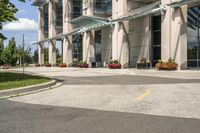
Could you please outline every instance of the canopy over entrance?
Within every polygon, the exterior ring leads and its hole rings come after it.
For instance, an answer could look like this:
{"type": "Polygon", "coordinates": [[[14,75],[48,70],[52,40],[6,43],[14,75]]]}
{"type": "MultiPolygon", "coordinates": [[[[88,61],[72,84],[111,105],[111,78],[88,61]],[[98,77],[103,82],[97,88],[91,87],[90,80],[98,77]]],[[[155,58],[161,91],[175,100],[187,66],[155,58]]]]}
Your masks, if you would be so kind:
{"type": "Polygon", "coordinates": [[[34,3],[33,1],[32,6],[38,6],[38,7],[42,5],[48,1],[45,0],[34,0],[34,3]]]}
{"type": "Polygon", "coordinates": [[[168,5],[173,7],[176,8],[180,7],[184,5],[193,4],[197,2],[200,2],[200,0],[178,0],[176,1],[171,3],[168,5]]]}
{"type": "Polygon", "coordinates": [[[136,19],[141,17],[156,13],[160,12],[166,9],[165,8],[164,6],[161,6],[161,2],[159,1],[160,2],[156,2],[152,4],[145,6],[142,7],[134,10],[129,13],[126,15],[118,18],[114,20],[111,21],[115,22],[118,22],[130,20],[136,19]]]}

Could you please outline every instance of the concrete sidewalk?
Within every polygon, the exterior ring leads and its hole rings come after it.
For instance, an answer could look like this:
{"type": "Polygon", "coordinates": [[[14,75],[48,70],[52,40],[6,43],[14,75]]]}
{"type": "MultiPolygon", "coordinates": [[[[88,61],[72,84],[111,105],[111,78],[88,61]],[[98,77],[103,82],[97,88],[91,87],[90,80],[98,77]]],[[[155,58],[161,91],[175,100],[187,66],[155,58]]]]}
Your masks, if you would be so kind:
{"type": "MultiPolygon", "coordinates": [[[[29,67],[25,68],[26,73],[29,73],[37,75],[50,76],[52,77],[57,76],[69,76],[73,77],[96,76],[100,76],[119,75],[139,75],[144,76],[163,77],[169,78],[184,79],[200,79],[200,70],[191,70],[173,71],[158,71],[154,69],[147,70],[129,69],[117,69],[99,68],[91,68],[87,69],[77,68],[65,68],[53,67],[49,68],[45,67],[37,67],[39,68],[32,67],[29,67]]],[[[22,68],[15,68],[17,69],[1,70],[0,71],[11,71],[18,72],[22,71],[22,68]]]]}

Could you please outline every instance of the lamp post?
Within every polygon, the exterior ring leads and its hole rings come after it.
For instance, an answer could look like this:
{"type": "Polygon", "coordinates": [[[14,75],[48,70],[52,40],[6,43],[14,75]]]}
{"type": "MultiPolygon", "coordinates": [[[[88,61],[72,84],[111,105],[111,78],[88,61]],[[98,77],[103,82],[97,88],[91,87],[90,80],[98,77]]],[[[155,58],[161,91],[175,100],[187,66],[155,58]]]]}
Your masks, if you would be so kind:
{"type": "Polygon", "coordinates": [[[23,54],[22,59],[23,57],[22,61],[23,59],[23,65],[22,63],[23,67],[23,76],[24,74],[24,46],[25,48],[24,44],[25,46],[24,41],[24,33],[23,36],[23,54]]]}

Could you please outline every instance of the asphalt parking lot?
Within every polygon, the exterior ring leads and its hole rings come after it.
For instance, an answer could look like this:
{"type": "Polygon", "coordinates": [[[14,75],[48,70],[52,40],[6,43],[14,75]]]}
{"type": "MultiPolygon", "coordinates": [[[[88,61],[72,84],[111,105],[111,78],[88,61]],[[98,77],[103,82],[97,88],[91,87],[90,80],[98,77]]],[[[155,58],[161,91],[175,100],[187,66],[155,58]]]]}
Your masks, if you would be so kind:
{"type": "Polygon", "coordinates": [[[98,76],[86,77],[88,76],[80,77],[60,76],[53,77],[51,77],[57,79],[64,83],[66,85],[136,85],[153,84],[172,84],[189,83],[200,83],[200,79],[181,79],[171,78],[157,77],[147,76],[129,75],[114,75],[110,76],[98,76]]]}
{"type": "Polygon", "coordinates": [[[65,107],[61,107],[41,105],[34,105],[22,103],[8,101],[0,101],[0,132],[3,133],[53,133],[57,132],[62,133],[199,133],[200,129],[200,120],[195,119],[191,119],[171,117],[160,116],[140,114],[130,113],[125,113],[106,111],[95,110],[75,108],[65,107]]]}
{"type": "Polygon", "coordinates": [[[131,73],[122,70],[92,69],[74,69],[42,68],[37,69],[29,68],[27,71],[34,74],[54,78],[63,82],[63,86],[38,93],[8,99],[0,101],[0,133],[44,133],[48,132],[71,133],[151,133],[199,133],[200,129],[200,79],[199,72],[172,72],[170,73],[150,71],[136,71],[131,74],[131,73]]]}

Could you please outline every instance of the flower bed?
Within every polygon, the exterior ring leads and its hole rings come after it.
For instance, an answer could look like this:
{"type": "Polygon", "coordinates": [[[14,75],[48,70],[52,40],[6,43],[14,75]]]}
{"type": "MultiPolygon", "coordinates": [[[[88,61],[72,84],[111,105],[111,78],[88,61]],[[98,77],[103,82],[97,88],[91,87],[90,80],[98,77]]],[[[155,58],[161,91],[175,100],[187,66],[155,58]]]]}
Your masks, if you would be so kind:
{"type": "Polygon", "coordinates": [[[121,65],[117,60],[111,61],[113,60],[109,61],[108,65],[107,63],[108,68],[113,69],[121,69],[121,65]]]}
{"type": "Polygon", "coordinates": [[[77,63],[76,67],[83,68],[89,68],[89,65],[85,62],[79,61],[81,62],[77,63]]]}
{"type": "Polygon", "coordinates": [[[175,61],[170,58],[168,61],[169,62],[163,62],[161,59],[156,65],[156,69],[159,70],[169,70],[167,71],[177,70],[178,64],[174,62],[175,61]]]}
{"type": "Polygon", "coordinates": [[[51,64],[45,64],[46,67],[51,67],[51,64]]]}
{"type": "Polygon", "coordinates": [[[62,68],[64,68],[68,66],[64,63],[57,65],[62,68]]]}
{"type": "Polygon", "coordinates": [[[150,62],[145,59],[147,58],[144,58],[140,60],[137,62],[137,69],[150,69],[151,65],[151,63],[150,62]]]}
{"type": "Polygon", "coordinates": [[[40,67],[40,64],[35,64],[35,67],[40,67]]]}
{"type": "Polygon", "coordinates": [[[9,69],[10,67],[10,65],[7,65],[5,64],[1,66],[1,69],[9,69]]]}

